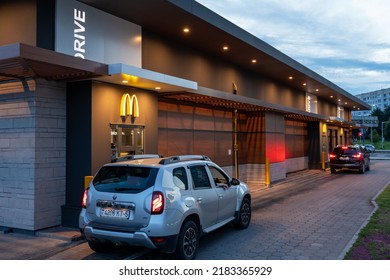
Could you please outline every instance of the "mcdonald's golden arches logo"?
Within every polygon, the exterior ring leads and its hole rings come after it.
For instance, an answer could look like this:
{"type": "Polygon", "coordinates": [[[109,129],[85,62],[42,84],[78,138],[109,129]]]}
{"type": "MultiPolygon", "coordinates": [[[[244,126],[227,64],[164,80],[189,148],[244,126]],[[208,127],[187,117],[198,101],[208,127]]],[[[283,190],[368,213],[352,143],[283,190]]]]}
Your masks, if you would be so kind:
{"type": "Polygon", "coordinates": [[[128,93],[126,93],[122,96],[121,100],[120,109],[120,115],[121,117],[125,117],[130,115],[135,118],[135,117],[139,117],[139,106],[137,97],[133,94],[131,97],[128,93]]]}

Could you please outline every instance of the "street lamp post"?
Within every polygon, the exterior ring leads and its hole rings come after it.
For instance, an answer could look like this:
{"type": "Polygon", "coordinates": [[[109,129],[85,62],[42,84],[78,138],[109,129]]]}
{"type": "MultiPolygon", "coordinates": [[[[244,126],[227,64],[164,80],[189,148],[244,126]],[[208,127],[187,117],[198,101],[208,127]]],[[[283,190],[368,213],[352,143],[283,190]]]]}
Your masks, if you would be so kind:
{"type": "Polygon", "coordinates": [[[383,124],[387,122],[385,121],[381,123],[381,132],[382,136],[381,134],[382,139],[381,137],[382,151],[383,149],[383,144],[384,140],[383,133],[384,135],[383,130],[383,124]]]}

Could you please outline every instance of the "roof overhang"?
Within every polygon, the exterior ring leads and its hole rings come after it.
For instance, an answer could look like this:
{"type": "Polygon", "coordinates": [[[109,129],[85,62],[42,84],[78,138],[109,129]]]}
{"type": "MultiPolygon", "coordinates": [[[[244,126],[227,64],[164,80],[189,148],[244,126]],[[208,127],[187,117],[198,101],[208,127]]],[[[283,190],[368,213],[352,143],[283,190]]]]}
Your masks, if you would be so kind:
{"type": "Polygon", "coordinates": [[[286,117],[284,118],[305,121],[327,121],[329,117],[311,113],[293,108],[266,102],[256,99],[240,96],[230,93],[215,90],[208,88],[200,87],[196,90],[183,92],[169,92],[159,93],[159,99],[163,101],[172,102],[177,102],[181,104],[197,104],[200,106],[205,106],[223,109],[224,110],[237,110],[245,112],[269,112],[274,111],[282,114],[286,117]]]}
{"type": "Polygon", "coordinates": [[[86,60],[48,50],[19,43],[0,47],[0,83],[11,82],[29,79],[43,78],[49,80],[56,80],[54,81],[93,78],[108,74],[108,65],[86,60]]]}
{"type": "Polygon", "coordinates": [[[148,70],[129,65],[123,64],[118,63],[109,65],[108,76],[102,76],[95,79],[98,80],[111,83],[118,84],[140,88],[153,91],[169,92],[176,91],[196,90],[198,88],[198,84],[196,82],[148,70]]]}
{"type": "Polygon", "coordinates": [[[135,0],[116,0],[115,2],[103,0],[78,0],[84,3],[139,25],[145,30],[159,34],[174,41],[200,50],[208,54],[230,62],[234,64],[302,91],[311,93],[329,102],[342,106],[351,110],[369,110],[370,106],[364,102],[323,77],[244,30],[193,0],[145,0],[141,1],[135,0]],[[182,31],[183,27],[191,27],[190,34],[185,35],[182,31]],[[229,52],[223,52],[221,46],[229,44],[229,52]],[[252,59],[256,59],[256,64],[252,63],[252,59]]]}

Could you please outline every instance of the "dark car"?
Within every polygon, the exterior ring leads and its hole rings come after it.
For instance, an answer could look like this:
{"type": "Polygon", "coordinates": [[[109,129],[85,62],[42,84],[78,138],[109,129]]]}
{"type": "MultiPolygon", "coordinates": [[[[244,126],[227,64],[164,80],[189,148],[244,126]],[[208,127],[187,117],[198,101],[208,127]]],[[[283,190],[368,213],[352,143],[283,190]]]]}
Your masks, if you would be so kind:
{"type": "Polygon", "coordinates": [[[362,174],[370,169],[370,155],[368,151],[364,147],[359,145],[345,145],[341,146],[337,146],[329,156],[330,162],[330,167],[331,173],[335,173],[338,170],[344,169],[357,170],[362,174]]]}

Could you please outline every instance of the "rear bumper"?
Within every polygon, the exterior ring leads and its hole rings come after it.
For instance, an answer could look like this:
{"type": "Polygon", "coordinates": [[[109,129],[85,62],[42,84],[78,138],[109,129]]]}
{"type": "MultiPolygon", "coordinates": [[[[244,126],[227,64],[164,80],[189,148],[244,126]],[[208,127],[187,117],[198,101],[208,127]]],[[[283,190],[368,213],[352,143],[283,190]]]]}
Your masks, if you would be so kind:
{"type": "Polygon", "coordinates": [[[140,246],[153,249],[157,248],[147,235],[146,233],[142,232],[132,232],[134,233],[126,232],[119,232],[106,230],[98,229],[88,226],[86,226],[83,231],[86,239],[89,241],[102,242],[109,242],[119,244],[125,244],[131,246],[140,246]]]}
{"type": "Polygon", "coordinates": [[[359,162],[355,162],[357,163],[330,163],[330,168],[333,169],[360,169],[361,167],[361,163],[359,162]]]}
{"type": "Polygon", "coordinates": [[[90,226],[86,226],[83,230],[84,235],[87,241],[102,242],[108,242],[116,244],[126,245],[131,246],[139,246],[148,248],[153,249],[159,249],[165,252],[169,252],[170,253],[175,251],[177,242],[177,235],[172,236],[156,237],[149,237],[146,233],[141,231],[133,232],[124,232],[114,231],[102,229],[97,229],[90,226]],[[155,240],[155,242],[152,241],[155,240]]]}

